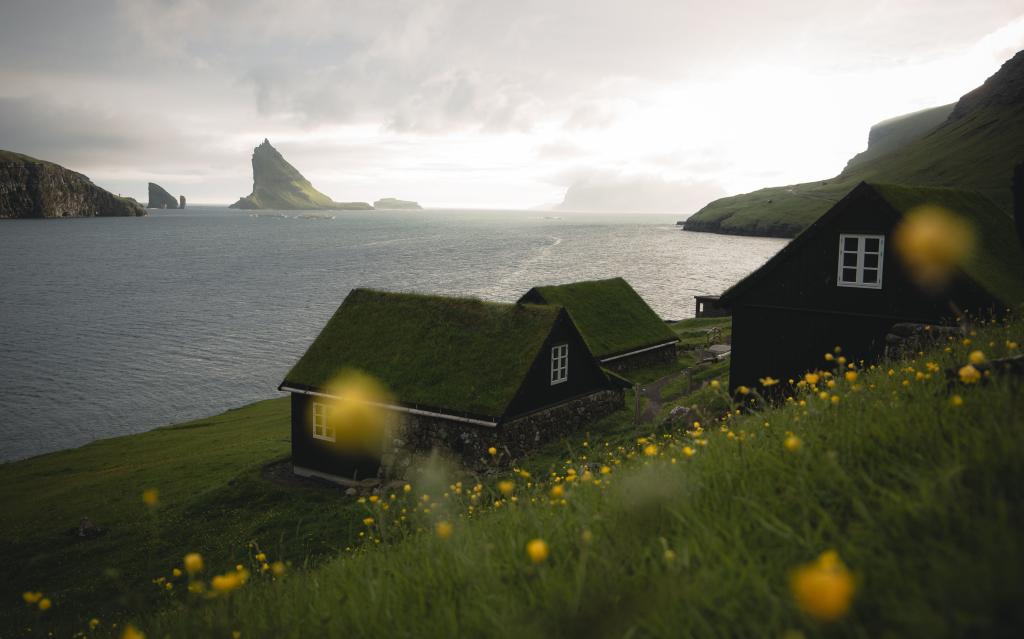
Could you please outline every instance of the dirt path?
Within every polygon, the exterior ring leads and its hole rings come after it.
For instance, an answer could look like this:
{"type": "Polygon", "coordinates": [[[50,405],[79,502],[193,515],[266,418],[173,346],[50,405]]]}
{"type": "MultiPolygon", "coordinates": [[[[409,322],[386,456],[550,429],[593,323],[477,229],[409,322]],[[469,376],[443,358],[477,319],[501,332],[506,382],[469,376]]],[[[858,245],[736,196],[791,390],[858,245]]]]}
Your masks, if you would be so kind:
{"type": "Polygon", "coordinates": [[[640,396],[648,400],[644,411],[640,418],[641,423],[649,423],[655,420],[664,403],[661,398],[661,390],[665,385],[678,379],[683,376],[692,374],[697,367],[691,367],[658,379],[648,384],[641,386],[640,396]]]}

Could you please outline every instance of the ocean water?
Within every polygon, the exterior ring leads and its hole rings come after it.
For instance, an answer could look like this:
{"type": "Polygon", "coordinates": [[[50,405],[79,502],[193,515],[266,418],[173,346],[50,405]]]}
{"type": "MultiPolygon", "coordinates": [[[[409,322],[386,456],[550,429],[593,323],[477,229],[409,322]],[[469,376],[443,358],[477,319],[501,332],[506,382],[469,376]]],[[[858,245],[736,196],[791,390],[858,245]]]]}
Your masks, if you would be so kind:
{"type": "Polygon", "coordinates": [[[276,386],[353,286],[470,296],[509,303],[535,285],[623,275],[663,318],[692,318],[694,294],[717,294],[773,256],[786,241],[680,232],[669,215],[556,214],[528,211],[245,212],[216,207],[195,207],[181,211],[158,211],[145,218],[0,221],[0,461],[13,460],[211,414],[279,394],[276,386]]]}

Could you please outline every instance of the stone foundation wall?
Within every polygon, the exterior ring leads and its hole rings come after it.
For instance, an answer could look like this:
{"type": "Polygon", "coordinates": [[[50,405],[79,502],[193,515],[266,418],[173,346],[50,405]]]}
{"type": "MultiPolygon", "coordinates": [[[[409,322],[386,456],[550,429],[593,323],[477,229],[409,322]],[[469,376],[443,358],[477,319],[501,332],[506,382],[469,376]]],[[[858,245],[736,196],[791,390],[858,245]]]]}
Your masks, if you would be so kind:
{"type": "Polygon", "coordinates": [[[643,368],[656,365],[673,363],[677,357],[677,344],[673,343],[663,347],[601,364],[606,368],[621,373],[639,368],[643,368]]]}
{"type": "Polygon", "coordinates": [[[491,427],[470,424],[438,418],[403,414],[402,422],[392,439],[392,450],[384,459],[385,472],[392,477],[402,477],[415,455],[429,453],[435,449],[454,457],[470,468],[480,468],[494,463],[487,451],[492,446],[499,450],[499,460],[515,459],[549,441],[583,429],[589,424],[623,407],[624,399],[621,391],[611,390],[595,393],[491,427]]]}

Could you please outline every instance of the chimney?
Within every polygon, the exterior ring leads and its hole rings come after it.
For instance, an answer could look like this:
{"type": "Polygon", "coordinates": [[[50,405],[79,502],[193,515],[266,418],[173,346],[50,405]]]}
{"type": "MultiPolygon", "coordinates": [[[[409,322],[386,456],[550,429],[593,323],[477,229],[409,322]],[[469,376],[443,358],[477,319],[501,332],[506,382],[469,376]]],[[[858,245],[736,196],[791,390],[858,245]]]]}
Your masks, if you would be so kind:
{"type": "Polygon", "coordinates": [[[1024,247],[1024,163],[1020,163],[1014,168],[1013,187],[1013,208],[1017,234],[1023,249],[1024,247]]]}

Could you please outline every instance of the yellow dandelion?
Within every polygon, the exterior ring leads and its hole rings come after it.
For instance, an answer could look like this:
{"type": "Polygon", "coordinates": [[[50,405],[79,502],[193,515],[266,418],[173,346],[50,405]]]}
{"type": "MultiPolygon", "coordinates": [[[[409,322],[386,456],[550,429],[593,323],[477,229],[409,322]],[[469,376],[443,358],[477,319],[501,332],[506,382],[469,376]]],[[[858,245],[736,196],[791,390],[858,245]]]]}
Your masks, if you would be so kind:
{"type": "Polygon", "coordinates": [[[655,456],[658,454],[658,450],[657,446],[653,444],[650,444],[644,447],[643,452],[645,456],[655,456]]]}
{"type": "Polygon", "coordinates": [[[286,569],[285,564],[281,561],[276,561],[271,564],[271,570],[275,576],[279,577],[284,575],[286,569]]]}
{"type": "Polygon", "coordinates": [[[362,521],[365,526],[369,526],[373,525],[374,521],[374,517],[365,517],[362,521]]]}
{"type": "Polygon", "coordinates": [[[211,586],[213,590],[221,594],[226,594],[240,587],[244,583],[239,574],[235,573],[227,573],[227,574],[215,576],[211,581],[211,586]]]}
{"type": "Polygon", "coordinates": [[[719,389],[721,385],[719,381],[717,380],[712,380],[710,383],[711,388],[715,389],[719,389]]]}
{"type": "Polygon", "coordinates": [[[176,568],[172,569],[172,576],[176,578],[180,577],[182,576],[182,572],[179,568],[176,568]]]}
{"type": "Polygon", "coordinates": [[[832,395],[830,399],[831,403],[834,405],[838,404],[841,400],[839,395],[832,395]]]}
{"type": "Polygon", "coordinates": [[[683,455],[688,458],[693,457],[696,452],[693,448],[689,446],[685,446],[682,450],[683,455]]]}
{"type": "Polygon", "coordinates": [[[959,369],[958,374],[961,381],[965,384],[972,384],[978,382],[981,377],[980,373],[973,365],[969,364],[959,369]]]}
{"type": "Polygon", "coordinates": [[[532,563],[537,564],[545,562],[549,556],[549,546],[543,539],[531,539],[526,546],[526,552],[528,557],[532,563]]]}
{"type": "Polygon", "coordinates": [[[858,373],[852,370],[848,370],[844,376],[847,382],[854,383],[858,378],[858,373]]]}
{"type": "Polygon", "coordinates": [[[611,473],[612,471],[611,467],[610,467],[606,465],[602,465],[600,469],[600,473],[603,475],[607,475],[611,473]]]}
{"type": "Polygon", "coordinates": [[[507,496],[511,496],[513,494],[515,487],[515,482],[510,480],[505,480],[498,482],[498,488],[501,493],[507,496]]]}
{"type": "Polygon", "coordinates": [[[799,438],[794,435],[789,435],[784,442],[784,446],[788,452],[797,452],[802,447],[802,442],[799,438]]]}
{"type": "Polygon", "coordinates": [[[121,635],[121,639],[145,639],[145,634],[130,624],[126,624],[124,628],[121,635]]]}
{"type": "Polygon", "coordinates": [[[564,496],[565,492],[564,486],[557,484],[552,486],[550,490],[550,496],[555,499],[560,498],[564,496]]]}
{"type": "Polygon", "coordinates": [[[759,380],[762,386],[769,387],[778,384],[780,380],[767,376],[759,380]]]}
{"type": "Polygon", "coordinates": [[[823,621],[834,621],[844,616],[849,609],[855,592],[854,578],[833,550],[821,554],[817,560],[797,568],[790,574],[790,586],[791,592],[799,608],[808,615],[823,621]]]}
{"type": "Polygon", "coordinates": [[[804,380],[808,384],[813,386],[817,384],[820,378],[818,374],[814,373],[808,373],[804,375],[804,380]]]}
{"type": "Polygon", "coordinates": [[[262,563],[266,561],[266,554],[262,552],[255,554],[255,557],[256,561],[262,563]]]}
{"type": "Polygon", "coordinates": [[[27,591],[22,594],[23,599],[26,604],[34,604],[38,603],[43,596],[41,592],[27,591]]]}
{"type": "Polygon", "coordinates": [[[824,358],[827,361],[833,361],[834,357],[832,353],[825,353],[824,358]]]}
{"type": "Polygon", "coordinates": [[[973,365],[979,365],[985,362],[986,360],[985,354],[980,350],[975,350],[970,353],[968,357],[969,362],[973,365]]]}
{"type": "Polygon", "coordinates": [[[204,564],[202,556],[198,553],[189,553],[184,556],[183,564],[187,572],[191,575],[202,572],[204,568],[204,564]]]}
{"type": "Polygon", "coordinates": [[[52,606],[52,601],[48,598],[44,597],[38,601],[38,606],[39,610],[44,611],[49,610],[52,606]]]}
{"type": "Polygon", "coordinates": [[[747,386],[741,385],[737,387],[737,392],[741,395],[745,395],[749,394],[750,390],[747,386]]]}
{"type": "Polygon", "coordinates": [[[145,505],[151,508],[156,507],[159,501],[159,491],[154,488],[150,488],[143,491],[142,496],[142,500],[145,505]]]}
{"type": "Polygon", "coordinates": [[[492,446],[487,449],[488,454],[491,456],[496,456],[498,452],[496,448],[497,447],[492,446]]]}
{"type": "Polygon", "coordinates": [[[435,534],[441,539],[447,539],[452,536],[454,529],[452,523],[445,521],[440,521],[435,526],[435,534]]]}
{"type": "Polygon", "coordinates": [[[972,252],[974,244],[974,233],[970,223],[950,211],[937,206],[927,205],[908,212],[893,233],[892,238],[898,254],[919,284],[932,287],[944,284],[955,268],[966,260],[972,252]]]}

